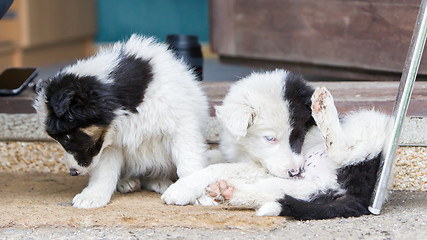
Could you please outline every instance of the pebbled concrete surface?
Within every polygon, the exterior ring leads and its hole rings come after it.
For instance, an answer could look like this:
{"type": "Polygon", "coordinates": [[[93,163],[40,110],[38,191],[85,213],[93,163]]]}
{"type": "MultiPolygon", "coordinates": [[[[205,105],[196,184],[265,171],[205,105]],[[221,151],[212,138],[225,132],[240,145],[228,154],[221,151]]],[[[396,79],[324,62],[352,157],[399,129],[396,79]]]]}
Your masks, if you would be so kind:
{"type": "Polygon", "coordinates": [[[24,174],[0,173],[0,239],[192,239],[322,239],[426,239],[427,233],[427,192],[394,191],[379,216],[364,216],[357,218],[323,220],[317,221],[297,221],[282,217],[256,217],[253,210],[226,206],[205,207],[201,206],[168,206],[161,203],[159,194],[143,191],[130,194],[115,194],[110,204],[103,208],[88,210],[79,210],[70,206],[71,199],[86,186],[87,177],[72,177],[65,174],[54,174],[32,173],[24,174]]]}
{"type": "MultiPolygon", "coordinates": [[[[57,142],[19,141],[0,141],[0,172],[19,173],[34,173],[38,172],[49,173],[67,173],[63,157],[63,149],[57,142]]],[[[396,158],[392,190],[427,191],[427,147],[399,147],[396,154],[396,158]]],[[[212,149],[217,146],[215,144],[211,144],[212,149]]]]}

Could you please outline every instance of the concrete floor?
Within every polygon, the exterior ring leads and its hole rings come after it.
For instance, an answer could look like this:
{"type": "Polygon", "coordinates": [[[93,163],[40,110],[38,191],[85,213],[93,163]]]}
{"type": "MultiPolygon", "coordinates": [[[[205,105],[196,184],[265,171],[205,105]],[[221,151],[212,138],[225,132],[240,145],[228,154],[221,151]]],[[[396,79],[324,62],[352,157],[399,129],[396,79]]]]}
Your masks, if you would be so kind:
{"type": "Polygon", "coordinates": [[[39,173],[23,174],[0,173],[0,239],[319,239],[427,239],[427,192],[393,191],[380,216],[371,215],[354,218],[339,218],[327,220],[307,221],[298,221],[283,217],[256,217],[253,210],[222,205],[209,207],[201,206],[169,206],[162,203],[159,194],[143,191],[130,194],[115,194],[109,204],[101,209],[79,210],[71,207],[71,200],[87,183],[87,177],[72,177],[66,174],[43,174],[39,173]]]}

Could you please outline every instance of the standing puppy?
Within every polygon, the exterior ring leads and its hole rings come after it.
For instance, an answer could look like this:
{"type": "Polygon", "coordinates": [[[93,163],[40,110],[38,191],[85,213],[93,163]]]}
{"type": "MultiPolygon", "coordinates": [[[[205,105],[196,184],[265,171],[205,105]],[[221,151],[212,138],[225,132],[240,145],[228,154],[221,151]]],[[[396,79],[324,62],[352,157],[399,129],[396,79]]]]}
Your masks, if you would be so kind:
{"type": "Polygon", "coordinates": [[[208,115],[208,106],[207,99],[196,80],[195,76],[182,61],[176,59],[167,46],[156,42],[152,39],[134,35],[126,42],[120,42],[88,59],[80,61],[60,71],[57,75],[41,84],[34,105],[43,122],[47,133],[64,147],[66,165],[72,176],[90,173],[89,185],[73,199],[73,206],[79,208],[94,208],[104,206],[108,203],[116,188],[123,193],[135,191],[142,187],[162,194],[173,181],[205,167],[204,156],[206,149],[202,128],[207,121],[208,115]]]}

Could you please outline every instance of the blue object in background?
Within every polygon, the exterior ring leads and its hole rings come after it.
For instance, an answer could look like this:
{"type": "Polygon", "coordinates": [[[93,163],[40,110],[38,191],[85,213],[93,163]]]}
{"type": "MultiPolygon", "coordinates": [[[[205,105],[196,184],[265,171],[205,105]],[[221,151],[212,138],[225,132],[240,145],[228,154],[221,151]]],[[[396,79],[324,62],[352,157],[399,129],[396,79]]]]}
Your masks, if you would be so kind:
{"type": "Polygon", "coordinates": [[[112,0],[98,0],[98,32],[96,42],[112,42],[125,39],[133,33],[138,33],[157,37],[160,41],[165,41],[167,34],[181,34],[194,35],[198,36],[200,42],[209,42],[209,19],[208,0],[112,0]]]}

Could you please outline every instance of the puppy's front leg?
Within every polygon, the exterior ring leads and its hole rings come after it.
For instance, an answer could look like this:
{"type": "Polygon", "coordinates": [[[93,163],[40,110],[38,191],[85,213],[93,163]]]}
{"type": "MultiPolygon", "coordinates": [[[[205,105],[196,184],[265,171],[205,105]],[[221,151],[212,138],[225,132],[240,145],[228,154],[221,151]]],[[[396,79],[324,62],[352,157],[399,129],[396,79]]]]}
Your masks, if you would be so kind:
{"type": "MultiPolygon", "coordinates": [[[[168,204],[183,205],[192,204],[196,204],[199,198],[204,196],[206,187],[211,184],[219,180],[227,180],[230,178],[243,175],[249,171],[254,171],[254,177],[258,174],[266,174],[261,171],[258,168],[246,163],[227,163],[223,164],[217,164],[211,165],[188,176],[181,178],[167,189],[161,197],[162,201],[168,204]]],[[[209,202],[200,201],[200,204],[205,205],[212,205],[207,203],[209,202]]]]}
{"type": "Polygon", "coordinates": [[[73,206],[77,208],[85,209],[101,207],[107,205],[110,199],[116,188],[119,177],[122,164],[122,156],[121,152],[111,147],[106,147],[102,152],[100,158],[100,162],[90,172],[90,177],[88,185],[81,193],[76,195],[73,200],[73,206]]]}
{"type": "Polygon", "coordinates": [[[187,176],[207,166],[207,162],[205,156],[207,147],[205,144],[204,139],[200,132],[196,130],[194,126],[186,126],[185,125],[186,129],[181,129],[177,131],[173,139],[171,148],[172,154],[172,158],[177,169],[177,174],[179,178],[187,176]]]}

